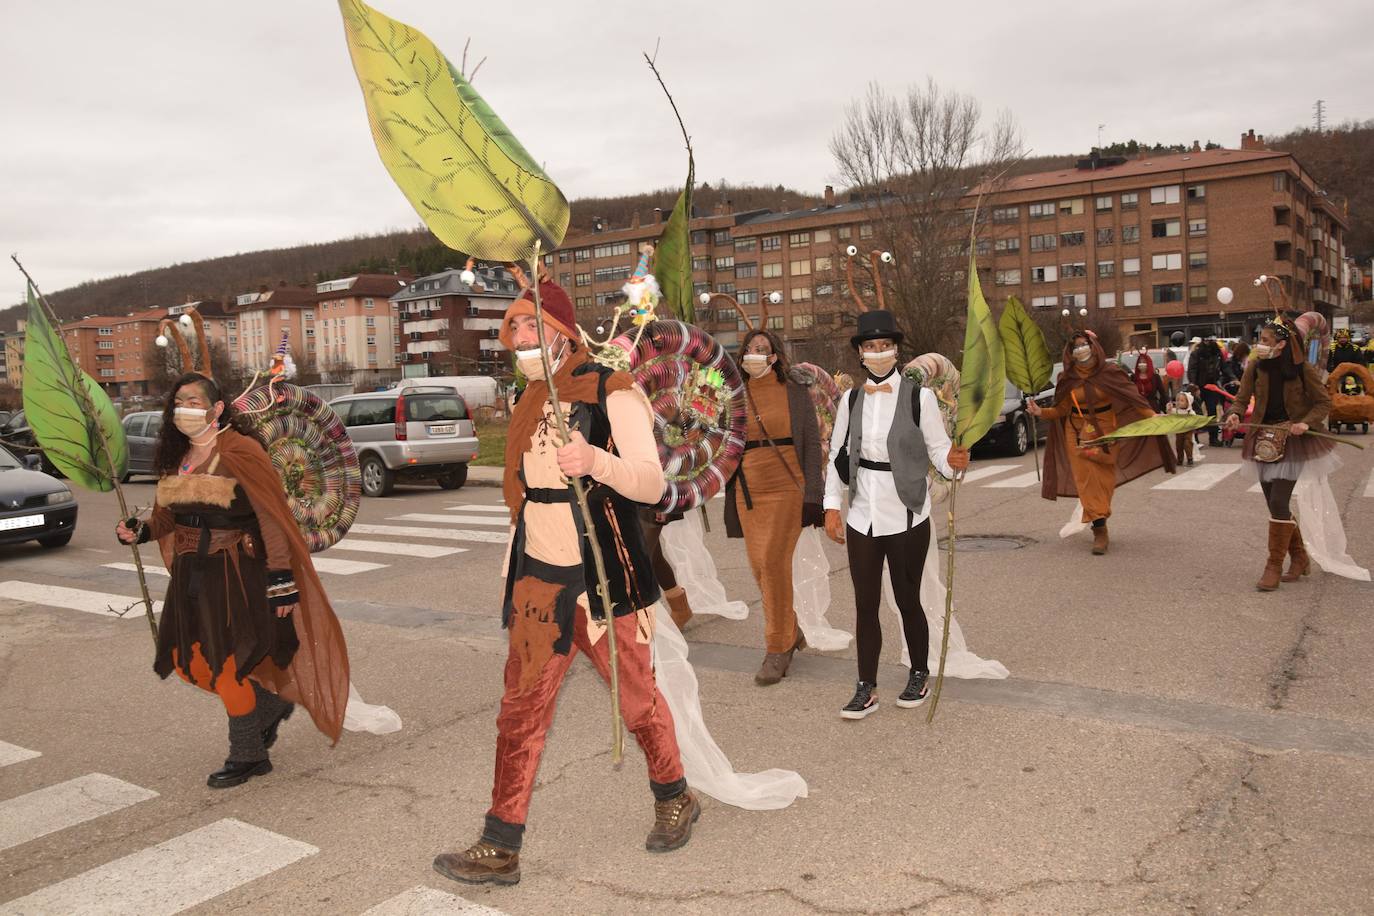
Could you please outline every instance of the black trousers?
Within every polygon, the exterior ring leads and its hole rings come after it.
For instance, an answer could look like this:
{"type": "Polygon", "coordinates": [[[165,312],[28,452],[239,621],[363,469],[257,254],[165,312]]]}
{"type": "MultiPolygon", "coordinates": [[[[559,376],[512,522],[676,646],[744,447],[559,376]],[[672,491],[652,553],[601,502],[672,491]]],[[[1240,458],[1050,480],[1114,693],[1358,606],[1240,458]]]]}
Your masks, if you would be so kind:
{"type": "Polygon", "coordinates": [[[882,637],[879,615],[881,600],[883,565],[887,564],[913,669],[924,669],[927,665],[929,632],[926,616],[920,602],[920,587],[931,535],[931,522],[927,519],[916,526],[896,535],[872,536],[848,527],[846,541],[856,604],[856,636],[859,680],[876,684],[882,637]]]}
{"type": "MultiPolygon", "coordinates": [[[[1217,392],[1204,389],[1201,393],[1202,401],[1205,406],[1204,415],[1216,417],[1218,407],[1224,403],[1223,396],[1217,392]]],[[[1209,445],[1215,446],[1220,444],[1220,428],[1216,425],[1208,426],[1209,445]]]]}

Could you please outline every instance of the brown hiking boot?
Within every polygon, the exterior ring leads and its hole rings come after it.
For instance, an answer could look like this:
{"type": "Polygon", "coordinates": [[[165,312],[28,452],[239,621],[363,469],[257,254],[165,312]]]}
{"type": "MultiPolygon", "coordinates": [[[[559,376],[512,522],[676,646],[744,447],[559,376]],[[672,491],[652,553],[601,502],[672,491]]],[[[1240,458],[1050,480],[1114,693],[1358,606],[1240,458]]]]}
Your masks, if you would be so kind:
{"type": "Polygon", "coordinates": [[[663,596],[669,607],[671,618],[681,632],[685,625],[694,615],[684,588],[678,586],[664,592],[663,596]]]}
{"type": "Polygon", "coordinates": [[[480,840],[461,853],[442,853],[434,859],[433,866],[436,872],[455,881],[470,884],[496,883],[502,885],[515,885],[520,881],[519,853],[485,840],[480,840]]]}
{"type": "Polygon", "coordinates": [[[1288,552],[1296,524],[1291,520],[1271,519],[1269,523],[1268,540],[1268,557],[1261,577],[1256,586],[1260,591],[1272,591],[1278,589],[1281,579],[1284,558],[1288,552]]]}
{"type": "Polygon", "coordinates": [[[685,790],[679,796],[663,801],[655,801],[655,823],[646,839],[646,850],[653,852],[665,852],[678,849],[686,845],[690,838],[693,825],[700,815],[701,808],[693,792],[685,790]]]}
{"type": "Polygon", "coordinates": [[[1108,552],[1109,541],[1107,527],[1106,524],[1092,528],[1093,536],[1093,541],[1091,551],[1092,555],[1104,555],[1108,552]]]}
{"type": "Polygon", "coordinates": [[[767,653],[754,679],[757,686],[768,686],[776,684],[786,675],[795,652],[806,647],[804,637],[798,629],[797,639],[792,648],[782,653],[767,653]]]}
{"type": "Polygon", "coordinates": [[[1287,583],[1296,582],[1303,576],[1309,575],[1311,570],[1311,562],[1310,557],[1306,551],[1299,524],[1294,523],[1288,549],[1290,560],[1289,571],[1281,576],[1281,581],[1287,583]]]}

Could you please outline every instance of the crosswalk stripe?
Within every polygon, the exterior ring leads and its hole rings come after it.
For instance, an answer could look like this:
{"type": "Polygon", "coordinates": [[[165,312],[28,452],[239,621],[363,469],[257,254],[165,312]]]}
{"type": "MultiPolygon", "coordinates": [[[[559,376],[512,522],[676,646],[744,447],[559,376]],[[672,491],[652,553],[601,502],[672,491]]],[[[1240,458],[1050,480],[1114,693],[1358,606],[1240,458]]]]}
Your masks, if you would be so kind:
{"type": "Polygon", "coordinates": [[[0,741],[0,767],[8,766],[17,763],[42,756],[41,752],[28,749],[0,741]]]}
{"type": "Polygon", "coordinates": [[[1036,472],[1032,471],[1014,477],[1001,479],[983,485],[989,488],[1023,488],[1033,486],[1039,483],[1036,472]]]}
{"type": "Polygon", "coordinates": [[[73,916],[170,916],[219,896],[238,887],[319,852],[318,848],[234,819],[223,819],[108,863],[0,906],[0,916],[41,913],[61,913],[73,916]]]}
{"type": "MultiPolygon", "coordinates": [[[[317,572],[341,575],[349,575],[377,569],[386,568],[386,564],[347,560],[314,555],[312,559],[317,572]]],[[[103,566],[107,568],[131,572],[137,571],[133,563],[110,563],[103,566]]],[[[145,573],[164,577],[169,577],[168,571],[161,567],[144,566],[145,573]]]]}
{"type": "Polygon", "coordinates": [[[985,465],[971,468],[966,471],[963,477],[962,481],[966,483],[976,481],[983,478],[1003,473],[1009,470],[1015,469],[1018,465],[1008,464],[996,464],[992,465],[985,465]]]}
{"type": "Polygon", "coordinates": [[[332,546],[329,550],[343,550],[393,555],[435,558],[466,552],[466,548],[387,541],[360,540],[346,538],[332,546]]]}
{"type": "MultiPolygon", "coordinates": [[[[161,565],[155,565],[145,564],[142,569],[146,575],[169,577],[170,573],[161,565]]],[[[136,564],[118,562],[113,563],[103,564],[103,568],[112,569],[122,571],[137,572],[136,564]]]]}
{"type": "Polygon", "coordinates": [[[1249,488],[1248,488],[1247,492],[1252,493],[1258,493],[1262,492],[1262,487],[1260,483],[1255,483],[1249,488]]]}
{"type": "Polygon", "coordinates": [[[445,515],[437,514],[413,513],[394,517],[388,517],[388,521],[411,521],[441,524],[476,525],[493,526],[508,528],[510,524],[508,518],[495,518],[480,516],[445,515]]]}
{"type": "Polygon", "coordinates": [[[507,916],[503,911],[470,901],[456,895],[425,886],[417,886],[380,903],[364,912],[361,916],[507,916]]]}
{"type": "MultiPolygon", "coordinates": [[[[15,580],[0,582],[0,598],[80,611],[129,620],[140,618],[141,600],[130,597],[52,585],[43,585],[15,580]],[[134,604],[140,605],[125,613],[120,613],[134,604]]],[[[163,602],[154,601],[154,612],[160,612],[163,602]]]]}
{"type": "Polygon", "coordinates": [[[1374,472],[1371,473],[1363,492],[1363,497],[1368,498],[1374,498],[1374,472]]]}
{"type": "Polygon", "coordinates": [[[438,529],[404,526],[361,524],[356,523],[352,526],[351,531],[361,534],[403,538],[419,538],[505,544],[509,536],[504,532],[461,529],[438,529]]]}
{"type": "Polygon", "coordinates": [[[448,511],[476,511],[506,513],[509,511],[506,506],[499,504],[494,505],[490,504],[459,504],[446,507],[448,511]]]}
{"type": "Polygon", "coordinates": [[[1208,490],[1240,469],[1240,464],[1209,464],[1197,466],[1191,470],[1177,474],[1152,487],[1155,490],[1173,490],[1196,491],[1208,490]]]}
{"type": "Polygon", "coordinates": [[[93,773],[0,802],[0,852],[30,841],[125,808],[142,801],[157,797],[158,793],[104,774],[93,773]]]}

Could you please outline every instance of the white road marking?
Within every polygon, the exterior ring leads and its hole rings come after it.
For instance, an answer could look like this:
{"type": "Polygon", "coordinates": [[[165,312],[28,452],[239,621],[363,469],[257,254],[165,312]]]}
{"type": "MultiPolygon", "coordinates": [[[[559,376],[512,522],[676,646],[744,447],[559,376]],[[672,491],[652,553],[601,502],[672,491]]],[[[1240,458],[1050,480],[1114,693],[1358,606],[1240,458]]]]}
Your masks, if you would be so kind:
{"type": "Polygon", "coordinates": [[[157,797],[158,793],[104,774],[94,773],[36,790],[0,803],[0,852],[30,841],[122,809],[142,801],[157,797]]]}
{"type": "Polygon", "coordinates": [[[1371,472],[1370,478],[1369,478],[1363,492],[1363,497],[1368,498],[1374,498],[1374,472],[1371,472]]]}
{"type": "Polygon", "coordinates": [[[350,530],[359,534],[404,538],[420,538],[446,540],[467,541],[504,544],[508,539],[508,534],[504,532],[457,529],[436,529],[416,527],[363,524],[355,523],[350,530]]]}
{"type": "Polygon", "coordinates": [[[325,553],[335,550],[343,550],[381,554],[430,558],[435,558],[465,552],[467,548],[446,547],[445,546],[385,541],[357,540],[350,538],[346,538],[328,549],[325,553]]]}
{"type": "Polygon", "coordinates": [[[508,509],[505,505],[499,504],[494,505],[490,504],[459,504],[447,507],[447,511],[477,511],[507,513],[508,509]]]}
{"type": "Polygon", "coordinates": [[[1015,469],[1018,465],[1006,464],[995,464],[973,467],[966,471],[962,480],[966,483],[976,481],[983,478],[1003,473],[1009,470],[1015,469]]]}
{"type": "Polygon", "coordinates": [[[415,513],[394,517],[389,517],[388,521],[407,521],[424,522],[440,524],[477,525],[508,528],[510,523],[508,517],[496,518],[481,516],[450,515],[415,513]]]}
{"type": "MultiPolygon", "coordinates": [[[[170,573],[161,565],[156,566],[145,564],[143,568],[145,575],[149,575],[165,577],[170,577],[170,573]]],[[[131,572],[136,572],[137,568],[135,564],[131,563],[109,563],[102,566],[105,568],[131,572]]]]}
{"type": "Polygon", "coordinates": [[[1155,490],[1173,490],[1196,491],[1210,490],[1218,483],[1239,470],[1241,465],[1237,463],[1230,464],[1212,464],[1196,466],[1191,470],[1178,474],[1151,487],[1155,490]]]}
{"type": "MultiPolygon", "coordinates": [[[[80,611],[128,620],[141,618],[140,607],[121,615],[122,611],[131,605],[141,604],[141,600],[125,596],[50,585],[43,585],[14,580],[0,582],[0,598],[80,611]]],[[[162,602],[154,601],[154,612],[161,612],[162,602]]]]}
{"type": "Polygon", "coordinates": [[[1040,483],[1034,470],[1014,477],[1000,479],[983,485],[989,488],[1022,488],[1034,486],[1040,483]]]}
{"type": "Polygon", "coordinates": [[[318,852],[318,848],[234,819],[223,819],[108,863],[0,906],[0,916],[57,912],[71,916],[170,916],[212,899],[318,852]]]}
{"type": "Polygon", "coordinates": [[[0,741],[0,767],[8,766],[17,763],[42,756],[41,752],[28,749],[0,741]]]}
{"type": "Polygon", "coordinates": [[[502,911],[469,901],[459,896],[426,886],[417,886],[380,903],[364,912],[361,916],[507,916],[502,911]]]}
{"type": "Polygon", "coordinates": [[[339,575],[349,575],[372,570],[386,568],[387,564],[348,560],[319,556],[313,556],[312,562],[317,572],[339,575]]]}
{"type": "Polygon", "coordinates": [[[1247,492],[1252,493],[1262,493],[1262,488],[1261,484],[1257,482],[1248,488],[1247,492]]]}

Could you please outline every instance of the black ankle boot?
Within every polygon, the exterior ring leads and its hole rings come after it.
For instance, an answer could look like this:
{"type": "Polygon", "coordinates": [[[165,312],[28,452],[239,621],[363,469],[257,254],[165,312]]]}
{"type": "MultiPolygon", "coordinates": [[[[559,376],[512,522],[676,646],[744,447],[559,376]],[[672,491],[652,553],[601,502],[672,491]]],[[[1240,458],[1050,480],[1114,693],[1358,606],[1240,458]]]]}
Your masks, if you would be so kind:
{"type": "Polygon", "coordinates": [[[263,732],[256,709],[245,716],[229,716],[229,756],[223,767],[209,775],[207,785],[211,788],[226,788],[239,785],[258,775],[264,775],[271,772],[272,766],[263,741],[263,732]]]}
{"type": "Polygon", "coordinates": [[[292,716],[295,705],[285,701],[253,680],[252,684],[257,702],[256,713],[262,729],[262,740],[264,749],[271,749],[277,740],[280,725],[292,716]]]}
{"type": "Polygon", "coordinates": [[[237,786],[242,784],[255,776],[264,775],[271,772],[273,768],[269,758],[257,761],[240,761],[226,760],[223,767],[209,775],[207,782],[208,787],[217,789],[237,786]]]}

